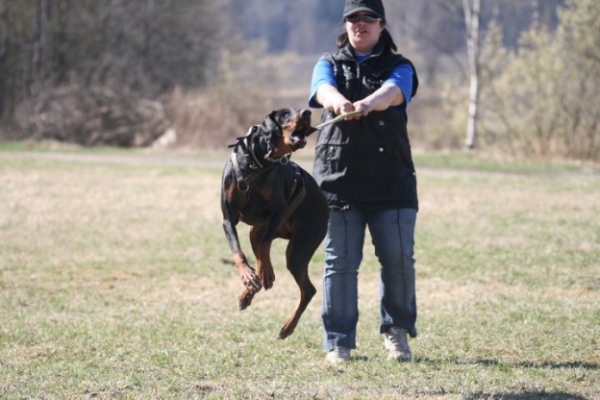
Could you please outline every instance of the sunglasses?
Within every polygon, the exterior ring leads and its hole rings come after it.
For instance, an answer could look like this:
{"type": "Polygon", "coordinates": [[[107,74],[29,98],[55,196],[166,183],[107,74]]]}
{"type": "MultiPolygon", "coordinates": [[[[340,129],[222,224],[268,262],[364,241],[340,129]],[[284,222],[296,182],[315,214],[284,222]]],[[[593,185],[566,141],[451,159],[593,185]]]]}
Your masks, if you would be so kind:
{"type": "Polygon", "coordinates": [[[361,22],[371,24],[381,20],[381,19],[375,16],[371,15],[351,15],[347,17],[346,16],[345,21],[355,24],[361,22]]]}

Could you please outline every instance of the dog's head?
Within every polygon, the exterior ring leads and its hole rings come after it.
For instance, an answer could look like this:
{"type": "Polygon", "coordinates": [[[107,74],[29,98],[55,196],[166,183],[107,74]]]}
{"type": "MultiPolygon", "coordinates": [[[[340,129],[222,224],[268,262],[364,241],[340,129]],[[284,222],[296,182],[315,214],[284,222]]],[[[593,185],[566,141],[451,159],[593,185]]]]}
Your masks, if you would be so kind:
{"type": "Polygon", "coordinates": [[[311,111],[307,109],[299,110],[286,108],[273,111],[266,118],[261,127],[266,136],[268,151],[265,158],[273,160],[279,159],[286,155],[306,146],[308,136],[318,129],[311,126],[311,111]]]}

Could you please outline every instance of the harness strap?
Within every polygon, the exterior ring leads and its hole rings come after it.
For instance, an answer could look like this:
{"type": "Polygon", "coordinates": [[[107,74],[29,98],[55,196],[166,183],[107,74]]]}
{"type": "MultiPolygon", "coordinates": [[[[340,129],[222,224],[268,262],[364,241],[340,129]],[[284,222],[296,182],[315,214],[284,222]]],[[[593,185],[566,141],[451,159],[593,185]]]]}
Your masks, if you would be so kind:
{"type": "Polygon", "coordinates": [[[290,197],[288,201],[288,207],[283,221],[286,221],[304,199],[306,194],[305,184],[299,167],[295,162],[291,164],[294,169],[294,180],[290,197]]]}
{"type": "Polygon", "coordinates": [[[251,146],[249,146],[248,142],[248,138],[251,132],[253,132],[257,126],[254,126],[251,131],[249,131],[248,135],[240,142],[246,149],[251,155],[253,159],[258,166],[258,168],[263,168],[263,166],[256,156],[251,146]]]}
{"type": "MultiPolygon", "coordinates": [[[[268,160],[274,163],[265,166],[259,161],[248,142],[248,138],[259,126],[252,126],[249,130],[246,136],[239,138],[237,143],[229,146],[234,148],[230,156],[233,167],[233,172],[238,190],[244,193],[248,202],[248,192],[252,184],[260,178],[262,174],[269,170],[278,162],[283,165],[289,164],[290,155],[287,154],[276,160],[268,160]],[[243,148],[242,152],[249,153],[255,163],[250,163],[248,167],[243,170],[238,160],[238,149],[243,148]],[[245,176],[244,171],[252,170],[245,176]]],[[[291,163],[294,173],[294,178],[291,193],[288,199],[288,205],[284,220],[288,219],[305,197],[306,193],[304,182],[300,168],[296,163],[291,163]]],[[[281,130],[281,126],[274,120],[273,121],[281,130]]],[[[247,157],[246,153],[243,157],[247,157]]]]}
{"type": "Polygon", "coordinates": [[[270,168],[257,169],[245,177],[239,164],[237,157],[237,152],[233,151],[230,156],[233,166],[233,170],[235,177],[237,186],[239,190],[243,192],[247,192],[252,183],[253,183],[261,176],[263,172],[270,168]]]}

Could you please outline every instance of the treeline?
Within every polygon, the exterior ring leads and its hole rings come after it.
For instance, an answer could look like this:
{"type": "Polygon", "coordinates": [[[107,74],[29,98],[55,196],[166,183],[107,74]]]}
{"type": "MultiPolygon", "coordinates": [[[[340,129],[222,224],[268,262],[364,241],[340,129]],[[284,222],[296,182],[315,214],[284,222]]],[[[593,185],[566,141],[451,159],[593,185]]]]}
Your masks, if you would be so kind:
{"type": "Polygon", "coordinates": [[[197,86],[205,83],[209,66],[215,66],[219,22],[213,18],[216,9],[212,1],[200,0],[38,0],[26,1],[0,0],[0,71],[2,78],[0,112],[9,110],[21,96],[30,98],[52,87],[77,82],[85,87],[102,86],[131,90],[144,96],[155,96],[176,85],[197,86]]]}
{"type": "MultiPolygon", "coordinates": [[[[76,83],[85,87],[98,86],[130,90],[142,96],[155,97],[177,86],[200,87],[215,74],[223,46],[229,46],[235,36],[248,40],[266,40],[268,53],[293,52],[300,54],[317,54],[331,49],[339,29],[344,0],[277,0],[34,0],[28,1],[0,0],[0,118],[11,112],[21,100],[31,98],[55,86],[76,83]]],[[[461,0],[385,0],[390,30],[401,39],[401,48],[412,47],[420,55],[426,71],[434,75],[441,56],[448,55],[454,57],[464,50],[464,28],[460,14],[461,0]]],[[[565,0],[526,1],[520,0],[499,0],[488,3],[496,8],[483,11],[487,19],[498,18],[504,31],[505,45],[513,48],[519,35],[531,22],[533,13],[537,12],[550,27],[556,25],[556,7],[565,0]]]]}
{"type": "MultiPolygon", "coordinates": [[[[334,50],[335,38],[342,28],[341,17],[344,0],[34,0],[28,1],[0,0],[0,139],[50,139],[88,145],[148,146],[161,136],[175,146],[221,147],[276,106],[305,106],[312,65],[321,52],[334,50]]],[[[600,76],[598,65],[600,3],[594,0],[481,0],[481,52],[478,58],[481,74],[481,85],[478,147],[492,146],[515,154],[553,155],[600,160],[598,91],[600,76]]],[[[401,51],[416,63],[423,84],[410,113],[415,140],[427,147],[459,147],[463,144],[468,96],[464,7],[470,0],[384,0],[389,28],[401,51]]]]}
{"type": "MultiPolygon", "coordinates": [[[[220,47],[220,32],[216,2],[199,0],[44,0],[26,1],[0,0],[0,119],[11,127],[8,137],[40,136],[90,145],[101,143],[124,145],[147,144],[152,138],[140,139],[146,132],[129,132],[126,138],[120,138],[130,124],[136,130],[147,128],[148,123],[163,128],[154,110],[162,108],[159,103],[148,106],[149,100],[155,100],[174,87],[199,87],[205,84],[211,72],[215,73],[220,47]],[[112,130],[113,139],[103,140],[102,130],[112,130]]],[[[150,132],[151,137],[161,132],[150,132]]]]}
{"type": "MultiPolygon", "coordinates": [[[[551,31],[535,13],[531,26],[520,35],[516,49],[506,48],[502,27],[493,20],[485,35],[478,61],[480,65],[482,86],[479,104],[481,113],[478,124],[481,135],[480,145],[498,148],[512,154],[521,154],[546,157],[558,156],[568,158],[600,161],[600,30],[600,3],[596,0],[568,0],[564,6],[558,9],[557,28],[551,31]]],[[[445,98],[455,117],[462,119],[466,111],[460,112],[456,100],[467,97],[459,79],[445,98]]]]}

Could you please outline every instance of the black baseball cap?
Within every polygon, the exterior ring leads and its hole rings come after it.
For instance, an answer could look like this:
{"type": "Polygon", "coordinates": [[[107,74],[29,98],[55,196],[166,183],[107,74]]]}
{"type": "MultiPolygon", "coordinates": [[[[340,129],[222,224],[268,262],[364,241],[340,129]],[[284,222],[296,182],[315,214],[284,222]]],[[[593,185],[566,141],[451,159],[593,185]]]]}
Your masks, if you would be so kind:
{"type": "Polygon", "coordinates": [[[355,13],[362,11],[367,11],[371,13],[381,19],[385,23],[385,10],[383,5],[382,0],[346,0],[343,15],[344,19],[345,18],[355,13]]]}

